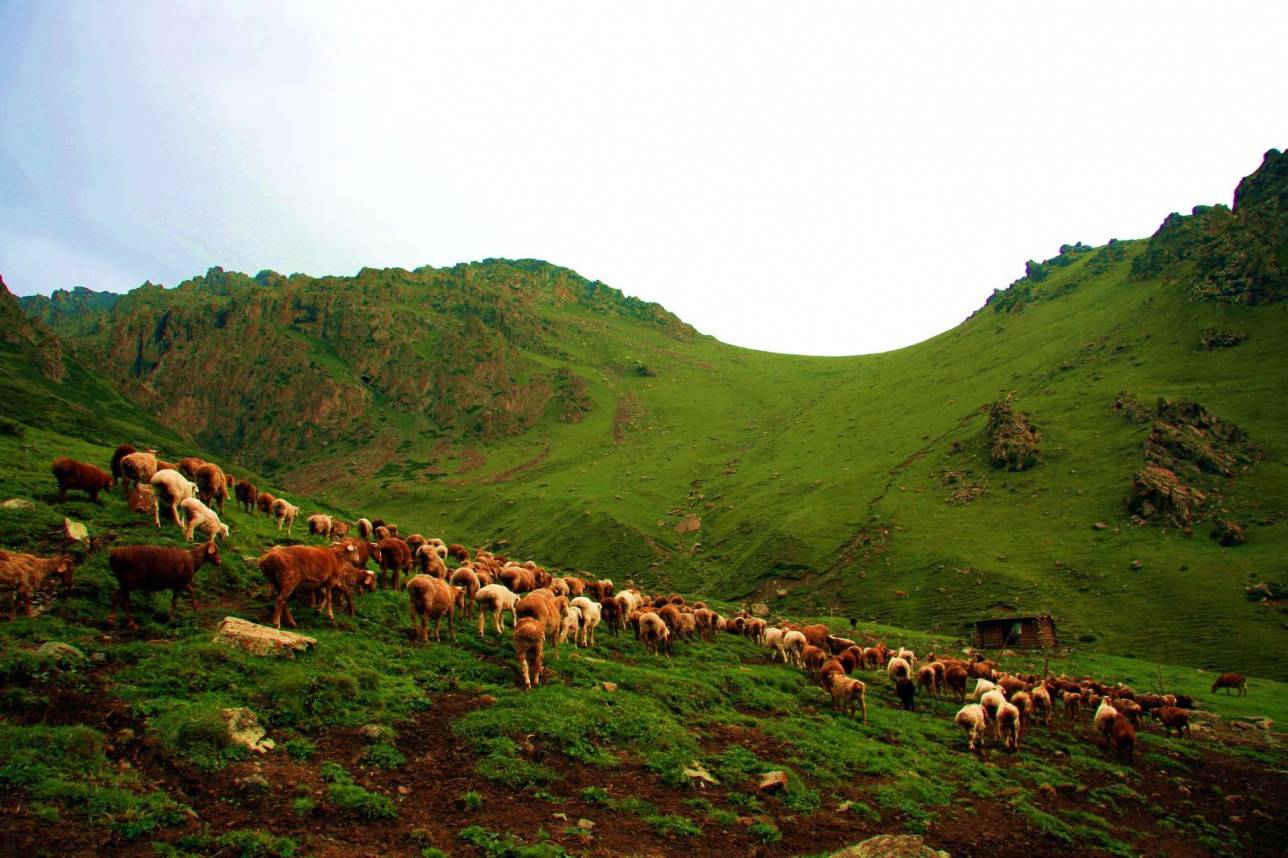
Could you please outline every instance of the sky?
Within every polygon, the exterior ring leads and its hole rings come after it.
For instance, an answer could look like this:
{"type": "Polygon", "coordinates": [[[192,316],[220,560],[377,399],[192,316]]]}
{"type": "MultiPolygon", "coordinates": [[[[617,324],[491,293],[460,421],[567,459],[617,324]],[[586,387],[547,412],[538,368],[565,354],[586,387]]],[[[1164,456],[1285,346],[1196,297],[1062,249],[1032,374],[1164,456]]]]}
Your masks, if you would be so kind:
{"type": "Polygon", "coordinates": [[[43,2],[5,1],[0,14],[0,271],[18,295],[81,286],[123,292],[147,280],[172,285],[217,265],[233,271],[352,275],[363,267],[443,266],[489,257],[542,258],[668,308],[701,331],[738,346],[805,354],[869,354],[913,344],[954,326],[1060,244],[1149,236],[1169,212],[1230,200],[1237,180],[1257,167],[1265,150],[1288,146],[1288,3],[1005,3],[515,2],[511,3],[43,2]]]}

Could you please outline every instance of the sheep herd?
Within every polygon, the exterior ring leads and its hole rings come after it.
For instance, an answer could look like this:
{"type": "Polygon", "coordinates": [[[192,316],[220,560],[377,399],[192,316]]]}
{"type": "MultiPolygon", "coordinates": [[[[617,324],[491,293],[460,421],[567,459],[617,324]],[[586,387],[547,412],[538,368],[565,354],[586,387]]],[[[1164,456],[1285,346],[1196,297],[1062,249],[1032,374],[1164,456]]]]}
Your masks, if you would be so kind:
{"type": "MultiPolygon", "coordinates": [[[[350,524],[320,512],[307,517],[308,533],[325,541],[320,545],[277,545],[258,557],[258,567],[272,589],[272,624],[297,626],[288,604],[295,595],[333,620],[332,601],[337,594],[352,616],[355,594],[380,588],[406,591],[413,638],[427,643],[432,620],[435,642],[440,640],[443,619],[454,642],[457,616],[476,620],[480,639],[489,625],[499,637],[506,633],[505,613],[510,615],[511,639],[524,688],[541,683],[547,642],[558,659],[559,646],[571,637],[576,647],[592,647],[601,624],[614,636],[629,628],[650,654],[670,656],[676,641],[712,641],[719,632],[746,637],[768,650],[771,658],[802,669],[831,699],[834,711],[867,720],[867,683],[852,674],[867,670],[871,682],[883,672],[900,707],[913,711],[919,689],[934,698],[950,694],[961,706],[953,721],[964,731],[968,752],[985,754],[990,743],[1017,752],[1022,732],[1040,723],[1050,730],[1060,708],[1068,722],[1077,723],[1087,711],[1105,747],[1131,766],[1142,715],[1156,719],[1169,734],[1187,732],[1195,701],[1183,695],[1140,694],[1121,684],[1110,685],[1091,678],[1007,673],[977,654],[966,660],[930,653],[920,660],[913,651],[870,640],[867,646],[833,634],[826,624],[800,625],[785,621],[773,625],[742,610],[727,617],[676,594],[648,596],[632,585],[619,590],[612,581],[555,576],[531,560],[520,563],[482,548],[474,551],[415,533],[402,538],[395,524],[362,518],[350,524]]],[[[203,563],[221,564],[217,541],[230,533],[220,518],[230,491],[246,514],[269,514],[289,536],[300,508],[193,456],[169,465],[152,450],[140,451],[127,444],[116,449],[108,472],[62,456],[51,463],[62,503],[68,490],[83,490],[93,502],[118,480],[133,510],[150,510],[159,529],[163,507],[189,543],[200,528],[208,541],[190,549],[135,544],[112,549],[108,566],[120,584],[112,599],[109,626],[123,603],[128,626],[135,627],[129,605],[129,592],[172,590],[170,620],[181,592],[198,608],[192,581],[203,563]]],[[[0,549],[0,588],[14,591],[12,617],[21,602],[29,614],[31,594],[51,575],[70,585],[73,565],[69,557],[42,558],[0,549]]],[[[1244,676],[1227,672],[1211,686],[1246,693],[1244,676]]]]}

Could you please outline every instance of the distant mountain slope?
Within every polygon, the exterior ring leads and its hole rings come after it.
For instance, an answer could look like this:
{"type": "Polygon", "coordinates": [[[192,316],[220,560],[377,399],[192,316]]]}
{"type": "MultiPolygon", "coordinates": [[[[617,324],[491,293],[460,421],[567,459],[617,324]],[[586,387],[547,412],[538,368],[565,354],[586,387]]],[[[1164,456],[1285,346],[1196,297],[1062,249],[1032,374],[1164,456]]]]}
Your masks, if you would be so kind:
{"type": "Polygon", "coordinates": [[[1263,580],[1283,581],[1288,531],[1288,347],[1284,295],[1286,158],[1273,150],[1257,173],[1241,182],[1233,209],[1207,207],[1169,217],[1153,238],[1093,248],[1068,244],[956,328],[915,347],[846,359],[776,355],[735,348],[698,334],[669,314],[547,263],[494,261],[443,269],[364,271],[352,279],[210,272],[173,290],[144,286],[107,308],[91,306],[50,317],[68,345],[103,368],[131,400],[220,454],[266,469],[288,486],[465,542],[495,541],[547,562],[812,612],[838,610],[901,625],[959,631],[989,613],[1053,613],[1065,642],[1183,660],[1224,647],[1255,672],[1282,677],[1283,614],[1249,599],[1244,589],[1263,580]],[[1235,524],[1247,542],[1228,548],[1208,533],[1229,541],[1235,524]]]}

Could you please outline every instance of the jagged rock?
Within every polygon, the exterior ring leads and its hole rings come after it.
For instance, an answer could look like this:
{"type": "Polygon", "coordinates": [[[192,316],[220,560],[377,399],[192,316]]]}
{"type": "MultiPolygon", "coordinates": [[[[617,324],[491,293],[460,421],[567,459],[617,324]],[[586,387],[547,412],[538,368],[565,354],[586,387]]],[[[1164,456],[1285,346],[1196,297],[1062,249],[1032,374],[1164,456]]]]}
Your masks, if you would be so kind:
{"type": "Polygon", "coordinates": [[[682,772],[683,776],[696,783],[699,787],[703,787],[707,784],[717,785],[718,781],[711,775],[707,769],[698,762],[694,761],[686,768],[682,772]]]}
{"type": "Polygon", "coordinates": [[[950,858],[949,853],[926,846],[922,837],[918,835],[891,835],[887,834],[869,838],[861,843],[833,853],[831,858],[950,858]]]}
{"type": "Polygon", "coordinates": [[[34,503],[28,499],[22,498],[9,498],[0,503],[0,508],[9,509],[27,509],[34,508],[34,503]]]}
{"type": "Polygon", "coordinates": [[[1211,538],[1215,540],[1222,546],[1231,547],[1241,545],[1247,540],[1242,527],[1236,523],[1228,520],[1215,521],[1215,528],[1211,534],[1211,538]]]}
{"type": "Polygon", "coordinates": [[[88,530],[85,524],[65,517],[63,524],[65,537],[70,541],[74,541],[84,543],[88,543],[88,530]]]}
{"type": "MultiPolygon", "coordinates": [[[[258,721],[257,715],[251,710],[242,707],[221,709],[221,713],[226,720],[230,743],[258,753],[265,753],[275,747],[274,740],[265,737],[265,731],[258,721]]],[[[264,788],[268,787],[267,781],[264,781],[264,788]]]]}
{"type": "Polygon", "coordinates": [[[132,491],[127,500],[128,507],[132,512],[144,514],[150,513],[152,509],[153,495],[151,486],[139,486],[132,491]]]}
{"type": "Polygon", "coordinates": [[[1129,501],[1130,510],[1145,521],[1161,519],[1180,527],[1191,525],[1206,501],[1206,494],[1197,488],[1183,484],[1174,472],[1167,468],[1156,465],[1149,465],[1137,472],[1133,480],[1132,495],[1129,501]]]}
{"type": "Polygon", "coordinates": [[[268,791],[272,788],[269,782],[262,774],[256,773],[251,774],[233,779],[235,784],[245,790],[257,790],[268,791]]]}
{"type": "Polygon", "coordinates": [[[41,645],[36,652],[38,658],[51,660],[61,665],[73,666],[85,663],[89,660],[81,650],[69,644],[55,641],[50,641],[41,645]]]}
{"type": "Polygon", "coordinates": [[[1099,531],[1104,530],[1108,528],[1108,524],[1102,521],[1098,521],[1092,524],[1092,528],[1099,531]]]}
{"type": "Polygon", "coordinates": [[[1212,328],[1206,328],[1203,333],[1200,346],[1203,350],[1210,351],[1223,348],[1228,348],[1236,346],[1247,339],[1248,335],[1244,332],[1223,330],[1212,328]]]}
{"type": "Polygon", "coordinates": [[[785,791],[788,785],[788,776],[786,772],[780,770],[769,772],[763,775],[758,787],[758,791],[765,793],[780,791],[785,791]]]}
{"type": "Polygon", "coordinates": [[[994,466],[1013,471],[1023,471],[1035,466],[1040,460],[1039,444],[1042,436],[1032,427],[1028,414],[1012,410],[1012,395],[991,405],[986,431],[992,442],[990,454],[994,466]]]}
{"type": "Polygon", "coordinates": [[[676,534],[683,534],[698,531],[701,527],[701,520],[698,516],[689,515],[675,525],[673,529],[676,534]]]}
{"type": "Polygon", "coordinates": [[[751,605],[750,611],[753,616],[758,617],[767,617],[770,613],[770,609],[767,603],[763,602],[756,602],[751,605]]]}
{"type": "Polygon", "coordinates": [[[255,655],[272,655],[293,658],[296,652],[304,652],[316,645],[317,639],[294,633],[280,630],[247,621],[239,618],[229,616],[224,618],[211,642],[241,649],[255,655]]]}

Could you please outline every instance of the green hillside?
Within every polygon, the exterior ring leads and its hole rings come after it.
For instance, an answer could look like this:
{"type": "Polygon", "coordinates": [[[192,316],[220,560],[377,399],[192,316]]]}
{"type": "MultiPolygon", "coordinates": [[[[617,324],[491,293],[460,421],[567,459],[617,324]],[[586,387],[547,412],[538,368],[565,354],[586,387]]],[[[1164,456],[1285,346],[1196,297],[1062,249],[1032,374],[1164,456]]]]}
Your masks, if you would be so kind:
{"type": "Polygon", "coordinates": [[[1253,673],[1282,678],[1283,614],[1248,598],[1246,587],[1284,580],[1288,507],[1288,338],[1284,337],[1287,158],[1272,150],[1260,170],[1240,184],[1233,209],[1215,205],[1168,218],[1152,239],[1063,247],[957,327],[917,346],[879,355],[821,359],[734,348],[698,334],[666,311],[544,262],[493,260],[445,269],[364,271],[348,279],[212,271],[170,290],[147,285],[117,300],[27,301],[83,362],[98,367],[133,404],[236,468],[254,468],[288,489],[472,544],[492,542],[555,565],[801,612],[854,614],[862,619],[959,635],[989,612],[1052,613],[1065,644],[1212,667],[1238,663],[1253,673]],[[994,466],[988,409],[1007,398],[1040,435],[1035,466],[1018,472],[994,466]],[[1162,462],[1177,479],[1161,490],[1205,500],[1192,508],[1130,507],[1136,473],[1162,462]],[[1227,548],[1208,536],[1226,520],[1240,526],[1246,543],[1227,548]]]}

